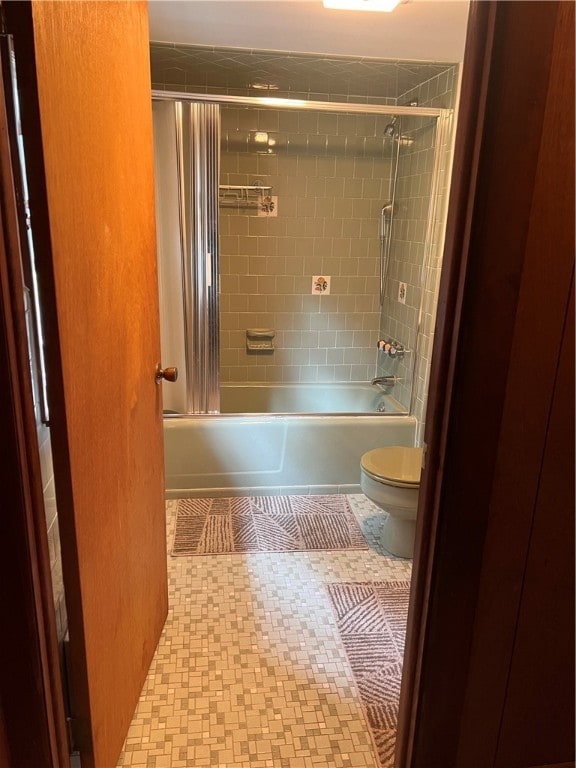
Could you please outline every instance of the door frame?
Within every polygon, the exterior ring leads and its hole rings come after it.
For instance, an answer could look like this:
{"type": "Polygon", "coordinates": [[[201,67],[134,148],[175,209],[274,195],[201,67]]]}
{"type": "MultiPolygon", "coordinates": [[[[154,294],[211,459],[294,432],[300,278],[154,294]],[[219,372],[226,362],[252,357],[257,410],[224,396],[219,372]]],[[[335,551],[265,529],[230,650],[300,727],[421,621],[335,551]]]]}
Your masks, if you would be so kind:
{"type": "Polygon", "coordinates": [[[2,329],[0,336],[0,389],[4,394],[0,417],[0,430],[4,445],[3,459],[0,463],[0,485],[3,490],[3,511],[0,521],[0,582],[11,587],[1,591],[1,615],[11,619],[4,621],[0,638],[0,759],[5,753],[7,764],[22,766],[69,766],[69,752],[65,721],[64,699],[52,589],[50,561],[41,476],[38,440],[31,385],[22,275],[17,194],[13,170],[9,119],[4,82],[10,75],[3,70],[4,63],[1,59],[2,75],[0,79],[0,310],[2,329]]]}
{"type": "Polygon", "coordinates": [[[425,440],[428,448],[422,482],[399,722],[397,761],[402,768],[449,768],[453,766],[491,766],[496,759],[538,485],[563,331],[567,316],[574,259],[573,220],[574,189],[565,168],[573,167],[573,83],[559,82],[573,72],[573,3],[551,2],[477,2],[471,7],[454,162],[457,173],[452,188],[432,368],[425,440]],[[554,239],[553,258],[543,263],[541,255],[554,239]],[[548,263],[546,281],[541,280],[541,264],[548,263]],[[543,213],[542,198],[552,202],[543,213]],[[550,150],[551,130],[557,153],[550,150]]]}
{"type": "MultiPolygon", "coordinates": [[[[442,579],[451,578],[458,587],[456,597],[463,600],[471,596],[461,629],[469,639],[455,659],[450,659],[452,680],[444,680],[444,699],[460,702],[464,694],[482,559],[482,527],[488,523],[479,516],[476,536],[469,540],[474,556],[470,567],[455,555],[454,540],[450,538],[449,519],[438,517],[443,481],[454,467],[455,441],[449,429],[451,416],[462,417],[462,398],[485,372],[487,363],[495,378],[495,404],[504,387],[510,348],[499,349],[488,360],[480,342],[474,365],[456,370],[462,337],[472,333],[463,320],[483,319],[481,309],[469,296],[470,253],[474,246],[473,210],[483,189],[478,178],[488,151],[483,141],[489,127],[492,131],[491,154],[497,145],[499,124],[506,126],[505,120],[493,111],[498,100],[505,106],[508,91],[526,75],[526,71],[495,71],[493,62],[510,32],[505,19],[520,3],[477,2],[472,4],[454,166],[456,173],[450,199],[450,217],[446,239],[444,277],[439,302],[439,314],[427,419],[427,464],[422,482],[421,503],[427,514],[420,516],[410,612],[398,738],[400,766],[417,765],[420,748],[415,738],[431,738],[441,732],[449,767],[458,738],[450,726],[446,732],[425,723],[421,709],[423,661],[433,661],[434,638],[430,634],[431,620],[442,615],[437,600],[442,579]]],[[[14,585],[4,604],[11,612],[10,638],[18,643],[19,657],[0,677],[0,748],[11,748],[19,739],[24,745],[32,730],[45,735],[42,757],[35,765],[68,765],[68,753],[58,746],[65,731],[61,689],[52,669],[58,657],[54,647],[55,627],[46,598],[50,577],[46,564],[47,545],[43,525],[37,458],[30,412],[32,396],[26,376],[16,377],[13,372],[26,369],[23,363],[24,348],[18,340],[11,316],[23,330],[17,292],[6,278],[15,259],[6,234],[6,211],[11,193],[3,175],[0,193],[0,283],[3,305],[0,354],[8,363],[3,383],[9,395],[0,416],[5,444],[12,460],[0,469],[8,489],[7,520],[15,527],[12,538],[0,538],[0,567],[10,563],[10,583],[14,585]],[[27,702],[27,720],[18,721],[18,699],[8,698],[17,687],[27,702]]],[[[537,163],[538,117],[514,162],[537,163]]],[[[548,82],[544,80],[531,85],[537,108],[543,113],[548,82]]],[[[497,419],[483,445],[494,460],[499,436],[497,419]]],[[[509,210],[511,225],[525,219],[524,197],[509,210]]],[[[446,653],[439,651],[436,666],[427,671],[430,680],[447,662],[446,653]]],[[[517,304],[505,305],[507,296],[501,298],[510,324],[517,304]]],[[[518,49],[529,44],[521,35],[514,38],[518,49]]],[[[549,50],[539,64],[545,70],[552,56],[549,50]]],[[[0,650],[3,654],[10,639],[0,636],[0,650]]],[[[6,163],[5,142],[0,147],[0,162],[6,163]]],[[[453,495],[452,513],[456,516],[459,497],[453,495]]],[[[550,29],[545,26],[544,44],[549,45],[550,29]]],[[[476,479],[464,473],[462,483],[476,479]]],[[[447,591],[446,601],[455,597],[447,591]]],[[[541,3],[550,8],[558,3],[541,3]]]]}
{"type": "Polygon", "coordinates": [[[443,458],[446,450],[449,409],[453,393],[458,335],[462,309],[468,250],[471,238],[470,217],[478,181],[478,170],[495,31],[496,2],[478,2],[471,5],[469,18],[454,148],[453,167],[438,306],[427,407],[425,437],[425,464],[420,488],[416,535],[399,712],[396,757],[400,765],[408,765],[412,755],[416,724],[419,691],[421,683],[423,648],[426,637],[427,611],[431,593],[439,524],[438,491],[442,481],[443,458]]]}

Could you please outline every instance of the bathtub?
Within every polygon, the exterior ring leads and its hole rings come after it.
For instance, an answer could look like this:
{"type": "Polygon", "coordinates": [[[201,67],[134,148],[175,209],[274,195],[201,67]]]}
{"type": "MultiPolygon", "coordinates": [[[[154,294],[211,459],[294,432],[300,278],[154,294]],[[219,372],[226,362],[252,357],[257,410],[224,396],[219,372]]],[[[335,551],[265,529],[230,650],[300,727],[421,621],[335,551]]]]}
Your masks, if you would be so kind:
{"type": "Polygon", "coordinates": [[[414,445],[416,418],[399,413],[394,398],[375,391],[370,385],[330,385],[223,386],[222,405],[236,412],[211,415],[166,417],[164,421],[166,497],[233,495],[360,493],[360,457],[366,451],[383,445],[414,445]],[[282,408],[281,414],[252,411],[267,403],[269,407],[282,408]],[[383,405],[388,409],[384,413],[366,412],[365,407],[383,405]],[[347,414],[333,412],[336,403],[342,403],[347,414]],[[307,411],[314,403],[317,413],[307,411]],[[325,412],[317,412],[322,404],[325,412]]]}

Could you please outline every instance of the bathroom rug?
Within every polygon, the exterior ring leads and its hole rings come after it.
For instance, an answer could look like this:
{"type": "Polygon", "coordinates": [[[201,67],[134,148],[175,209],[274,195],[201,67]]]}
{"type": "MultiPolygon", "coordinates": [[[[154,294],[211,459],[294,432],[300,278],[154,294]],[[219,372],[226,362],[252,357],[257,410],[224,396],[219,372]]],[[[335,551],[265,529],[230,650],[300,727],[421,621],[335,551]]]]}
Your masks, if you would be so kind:
{"type": "Polygon", "coordinates": [[[175,556],[235,553],[358,550],[369,549],[345,495],[291,495],[287,496],[264,496],[179,499],[174,536],[171,554],[175,556]]]}
{"type": "Polygon", "coordinates": [[[392,768],[395,748],[397,721],[410,586],[409,581],[390,581],[384,582],[340,583],[326,585],[336,619],[337,627],[350,664],[382,768],[392,768]]]}

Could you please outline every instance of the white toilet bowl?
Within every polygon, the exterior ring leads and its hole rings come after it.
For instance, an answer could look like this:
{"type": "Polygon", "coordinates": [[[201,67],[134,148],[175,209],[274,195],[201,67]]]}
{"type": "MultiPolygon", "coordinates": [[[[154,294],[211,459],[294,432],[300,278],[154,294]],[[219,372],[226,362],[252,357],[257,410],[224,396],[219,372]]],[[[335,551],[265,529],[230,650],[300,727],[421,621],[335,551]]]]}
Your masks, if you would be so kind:
{"type": "Polygon", "coordinates": [[[413,557],[416,519],[422,459],[422,448],[413,448],[395,446],[371,450],[361,457],[361,487],[364,494],[375,504],[388,513],[384,524],[381,544],[389,553],[402,557],[409,558],[413,557]]]}

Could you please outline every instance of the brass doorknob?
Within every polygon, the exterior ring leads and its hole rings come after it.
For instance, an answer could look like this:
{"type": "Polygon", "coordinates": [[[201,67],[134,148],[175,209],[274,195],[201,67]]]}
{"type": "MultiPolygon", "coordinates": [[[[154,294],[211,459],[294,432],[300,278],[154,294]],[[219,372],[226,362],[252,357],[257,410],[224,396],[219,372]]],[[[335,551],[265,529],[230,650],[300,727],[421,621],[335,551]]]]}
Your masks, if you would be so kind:
{"type": "Polygon", "coordinates": [[[163,380],[171,382],[175,382],[178,377],[178,369],[175,367],[170,367],[163,369],[159,363],[156,368],[155,379],[158,384],[163,380]]]}

